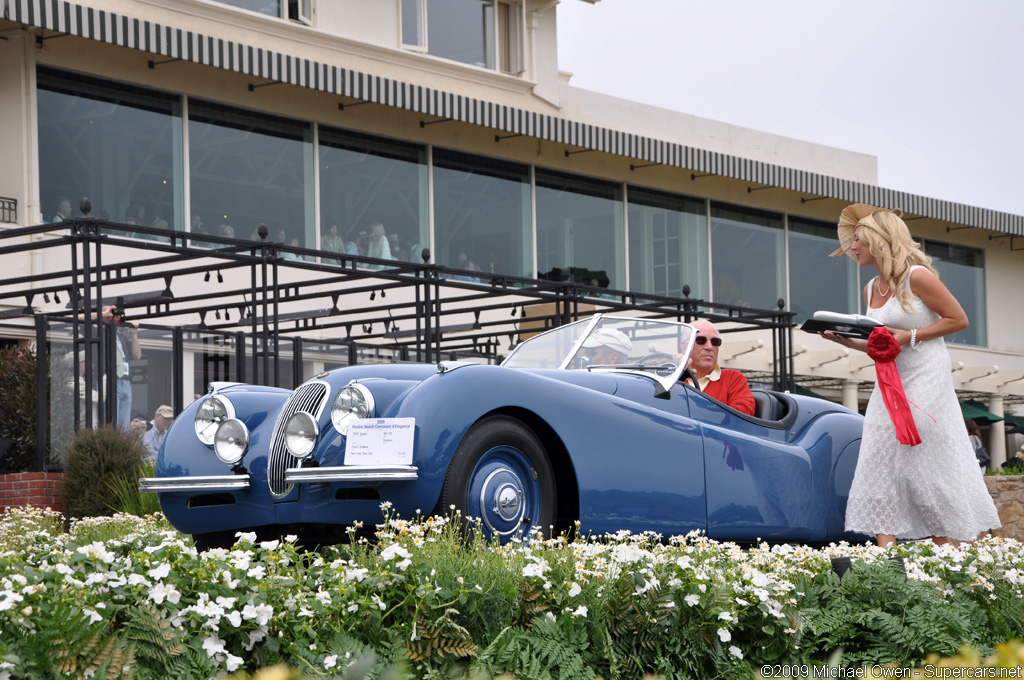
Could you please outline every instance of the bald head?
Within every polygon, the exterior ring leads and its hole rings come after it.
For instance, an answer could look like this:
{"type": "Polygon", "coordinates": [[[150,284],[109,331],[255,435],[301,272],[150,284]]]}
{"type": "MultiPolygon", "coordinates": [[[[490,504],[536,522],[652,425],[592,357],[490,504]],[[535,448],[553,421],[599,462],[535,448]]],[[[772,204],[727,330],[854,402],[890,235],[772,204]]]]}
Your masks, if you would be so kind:
{"type": "Polygon", "coordinates": [[[691,324],[698,332],[697,340],[691,355],[690,367],[698,379],[702,378],[710,374],[718,362],[719,351],[721,342],[716,345],[712,340],[720,338],[719,332],[713,323],[702,319],[695,321],[691,324]],[[708,338],[704,343],[700,344],[702,338],[708,338]]]}

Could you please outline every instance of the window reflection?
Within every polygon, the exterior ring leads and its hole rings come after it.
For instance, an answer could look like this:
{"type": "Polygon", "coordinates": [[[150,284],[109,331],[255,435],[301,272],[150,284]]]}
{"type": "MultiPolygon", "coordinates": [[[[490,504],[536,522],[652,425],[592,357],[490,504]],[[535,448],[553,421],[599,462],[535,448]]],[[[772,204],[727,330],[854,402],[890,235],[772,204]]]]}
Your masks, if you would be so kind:
{"type": "Polygon", "coordinates": [[[180,145],[181,117],[177,98],[130,86],[40,67],[38,73],[39,180],[44,221],[49,222],[80,216],[79,204],[82,197],[88,197],[92,204],[91,216],[118,222],[181,230],[181,149],[180,145]]]}
{"type": "Polygon", "coordinates": [[[630,186],[628,196],[629,251],[630,267],[630,290],[660,295],[682,297],[682,286],[689,285],[691,298],[706,298],[708,286],[708,258],[706,209],[704,201],[630,186]]]}
{"type": "Polygon", "coordinates": [[[712,203],[711,210],[712,269],[713,301],[724,304],[763,309],[776,309],[778,299],[784,298],[784,235],[781,216],[773,213],[712,203]]]}
{"type": "Polygon", "coordinates": [[[425,150],[422,146],[321,127],[319,151],[320,174],[321,244],[328,251],[421,263],[421,249],[429,246],[427,211],[427,179],[425,150]],[[385,243],[371,233],[378,224],[383,228],[387,249],[385,243]],[[339,246],[332,237],[335,231],[342,240],[339,246]]]}
{"type": "Polygon", "coordinates": [[[623,201],[621,185],[538,169],[536,173],[536,201],[538,278],[570,280],[589,285],[619,289],[624,285],[624,266],[623,201]]]}
{"type": "Polygon", "coordinates": [[[987,326],[985,308],[984,254],[981,249],[925,240],[924,251],[932,259],[932,263],[940,275],[940,279],[962,306],[968,317],[970,324],[968,328],[945,338],[947,342],[977,345],[985,345],[987,341],[987,326]]]}
{"type": "Polygon", "coordinates": [[[835,224],[803,218],[789,217],[789,278],[790,292],[789,309],[797,314],[793,321],[800,323],[813,315],[815,311],[824,310],[842,313],[858,313],[859,307],[858,264],[846,255],[835,257],[828,257],[836,248],[838,242],[835,224]]]}
{"type": "Polygon", "coordinates": [[[210,103],[191,101],[189,109],[190,183],[192,212],[211,234],[232,238],[259,240],[256,231],[260,224],[267,224],[269,241],[314,248],[315,242],[312,226],[312,209],[307,209],[305,196],[312,194],[312,182],[305,158],[311,156],[310,129],[308,125],[265,115],[245,112],[210,103]]]}
{"type": "Polygon", "coordinates": [[[436,261],[440,264],[461,269],[528,277],[532,258],[529,170],[528,166],[438,149],[433,152],[434,170],[434,212],[436,261]]]}

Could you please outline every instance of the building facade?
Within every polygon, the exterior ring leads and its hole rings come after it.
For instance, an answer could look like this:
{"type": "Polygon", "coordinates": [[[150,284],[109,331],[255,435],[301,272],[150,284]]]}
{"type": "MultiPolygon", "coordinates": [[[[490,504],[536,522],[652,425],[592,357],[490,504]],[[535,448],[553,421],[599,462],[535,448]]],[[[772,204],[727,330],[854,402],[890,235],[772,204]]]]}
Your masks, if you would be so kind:
{"type": "MultiPolygon", "coordinates": [[[[730,306],[774,309],[780,299],[798,323],[817,309],[861,313],[865,276],[848,258],[828,258],[836,243],[835,223],[843,206],[855,201],[904,210],[910,227],[971,319],[971,327],[949,340],[958,389],[997,416],[1021,411],[1024,397],[1024,329],[1017,295],[1024,285],[1024,218],[878,187],[875,158],[650,107],[574,88],[557,63],[557,2],[545,0],[6,0],[0,24],[0,116],[8,162],[0,165],[3,230],[74,219],[81,197],[90,197],[93,216],[126,225],[257,240],[256,225],[266,224],[271,241],[302,249],[419,263],[428,247],[431,261],[466,273],[574,281],[597,288],[673,297],[690,296],[730,306]]],[[[798,331],[791,351],[798,384],[856,408],[875,379],[872,363],[798,331]]],[[[752,332],[731,335],[721,358],[756,379],[773,361],[763,338],[752,332]]],[[[3,271],[13,278],[37,276],[65,265],[45,255],[4,256],[3,271]]],[[[990,427],[990,448],[997,463],[1006,455],[1005,426],[997,421],[990,427]]],[[[34,299],[37,312],[53,311],[59,303],[34,299]]],[[[26,341],[15,325],[2,331],[10,339],[26,341]]]]}

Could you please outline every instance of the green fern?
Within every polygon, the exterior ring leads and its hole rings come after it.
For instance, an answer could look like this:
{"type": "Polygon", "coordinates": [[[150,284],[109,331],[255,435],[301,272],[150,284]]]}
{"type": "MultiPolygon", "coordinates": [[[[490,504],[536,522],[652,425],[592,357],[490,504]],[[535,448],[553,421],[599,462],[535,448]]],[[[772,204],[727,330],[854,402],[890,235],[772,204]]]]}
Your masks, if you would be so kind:
{"type": "Polygon", "coordinates": [[[904,574],[889,563],[879,565],[858,562],[840,579],[833,573],[824,574],[815,580],[801,604],[805,618],[801,621],[800,645],[814,660],[823,661],[832,651],[843,649],[843,664],[851,667],[881,663],[890,663],[908,666],[922,662],[928,654],[954,655],[964,644],[979,644],[978,634],[985,629],[984,616],[976,604],[962,597],[945,600],[932,584],[905,579],[904,574]]]}
{"type": "Polygon", "coordinates": [[[122,635],[134,646],[135,656],[141,669],[140,677],[151,678],[185,677],[188,669],[187,648],[182,639],[182,631],[174,628],[167,619],[161,617],[157,609],[150,604],[127,609],[128,617],[122,628],[122,635]]]}

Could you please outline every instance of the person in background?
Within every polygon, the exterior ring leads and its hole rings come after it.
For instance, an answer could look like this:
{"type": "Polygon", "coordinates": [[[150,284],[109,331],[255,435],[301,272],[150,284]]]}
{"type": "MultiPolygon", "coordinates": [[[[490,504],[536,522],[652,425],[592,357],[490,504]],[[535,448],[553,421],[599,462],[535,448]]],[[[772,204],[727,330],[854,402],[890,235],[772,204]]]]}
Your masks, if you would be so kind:
{"type": "Polygon", "coordinates": [[[380,223],[376,223],[370,228],[369,239],[369,244],[366,253],[368,257],[388,260],[392,259],[390,244],[386,235],[384,226],[380,223]]]}
{"type": "Polygon", "coordinates": [[[689,361],[689,368],[694,374],[702,391],[706,394],[736,410],[749,415],[755,415],[755,402],[746,377],[739,371],[732,369],[722,369],[717,363],[722,340],[718,331],[714,324],[706,320],[697,320],[691,324],[698,332],[689,361]]]}
{"type": "MultiPolygon", "coordinates": [[[[947,544],[950,538],[973,542],[982,532],[1002,526],[983,477],[977,473],[977,462],[952,381],[951,360],[943,338],[967,328],[969,321],[961,305],[940,280],[931,261],[911,235],[900,210],[881,209],[864,204],[853,204],[844,209],[837,224],[840,247],[832,255],[849,255],[863,268],[872,267],[879,273],[863,287],[865,312],[885,325],[885,331],[873,331],[872,352],[877,356],[891,356],[909,409],[895,412],[902,430],[908,426],[901,416],[908,413],[914,436],[898,439],[897,425],[884,402],[882,388],[877,381],[866,408],[859,454],[847,503],[845,530],[875,536],[878,547],[892,546],[897,538],[914,539],[930,536],[936,545],[947,544]]],[[[829,331],[821,335],[850,349],[868,352],[869,340],[837,335],[829,331]]]]}
{"type": "Polygon", "coordinates": [[[155,459],[163,443],[169,428],[173,423],[174,417],[174,410],[168,405],[161,405],[156,410],[153,417],[152,426],[145,434],[142,439],[142,443],[148,454],[151,458],[155,459]]]}
{"type": "Polygon", "coordinates": [[[977,461],[982,470],[986,469],[991,459],[984,446],[980,436],[979,429],[975,421],[971,419],[966,419],[965,424],[977,461]]]}
{"type": "Polygon", "coordinates": [[[58,206],[57,211],[52,220],[53,223],[63,222],[71,217],[72,210],[69,197],[61,196],[58,200],[58,206]]]}
{"type": "Polygon", "coordinates": [[[584,342],[578,355],[573,364],[580,367],[587,366],[610,366],[622,363],[627,359],[632,350],[632,342],[626,334],[614,328],[603,327],[595,330],[584,342]]]}
{"type": "Polygon", "coordinates": [[[147,433],[148,425],[144,419],[136,417],[132,419],[131,423],[130,423],[128,432],[137,442],[142,443],[144,437],[147,433]]]}
{"type": "Polygon", "coordinates": [[[323,236],[321,244],[321,249],[325,251],[336,253],[341,253],[345,252],[345,245],[343,240],[338,233],[338,225],[332,224],[328,233],[323,236]]]}

